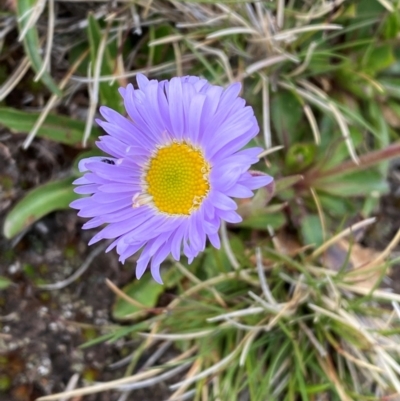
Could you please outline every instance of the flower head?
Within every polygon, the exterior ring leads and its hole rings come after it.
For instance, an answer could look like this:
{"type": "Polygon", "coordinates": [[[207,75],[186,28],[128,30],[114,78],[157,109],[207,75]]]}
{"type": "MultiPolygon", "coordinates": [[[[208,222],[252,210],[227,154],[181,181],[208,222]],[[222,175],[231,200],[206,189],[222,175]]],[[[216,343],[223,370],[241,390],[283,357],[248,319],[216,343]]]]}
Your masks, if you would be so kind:
{"type": "Polygon", "coordinates": [[[253,147],[241,150],[258,132],[259,128],[252,109],[238,95],[241,87],[238,83],[230,85],[227,89],[209,84],[206,80],[191,76],[159,82],[138,74],[137,80],[139,88],[135,90],[131,84],[120,90],[129,119],[108,108],[101,106],[100,111],[104,119],[96,122],[110,135],[102,136],[96,145],[110,157],[93,157],[80,161],[79,168],[85,175],[75,181],[77,193],[92,195],[72,202],[71,206],[79,210],[78,216],[93,218],[82,227],[87,229],[107,225],[92,238],[89,244],[105,239],[114,239],[107,251],[116,247],[121,262],[142,249],[136,268],[136,276],[140,279],[149,264],[153,278],[161,284],[160,265],[170,253],[174,259],[179,260],[182,250],[191,262],[205,247],[207,237],[213,246],[220,248],[218,232],[222,220],[232,223],[240,222],[241,218],[235,211],[238,205],[230,198],[248,198],[253,196],[253,190],[269,184],[273,179],[269,176],[252,176],[248,171],[249,167],[256,162],[262,149],[253,147]]]}

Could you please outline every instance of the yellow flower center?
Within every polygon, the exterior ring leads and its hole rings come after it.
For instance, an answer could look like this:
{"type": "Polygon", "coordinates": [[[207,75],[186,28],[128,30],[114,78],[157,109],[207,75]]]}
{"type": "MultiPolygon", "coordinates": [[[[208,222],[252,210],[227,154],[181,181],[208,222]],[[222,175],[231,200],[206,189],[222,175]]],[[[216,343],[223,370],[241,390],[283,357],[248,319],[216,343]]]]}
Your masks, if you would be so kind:
{"type": "Polygon", "coordinates": [[[160,148],[157,152],[150,160],[144,179],[147,185],[147,192],[152,198],[153,203],[159,211],[173,215],[189,215],[200,206],[203,200],[207,195],[210,189],[209,178],[210,167],[203,155],[201,151],[184,142],[175,142],[167,146],[160,148]]]}

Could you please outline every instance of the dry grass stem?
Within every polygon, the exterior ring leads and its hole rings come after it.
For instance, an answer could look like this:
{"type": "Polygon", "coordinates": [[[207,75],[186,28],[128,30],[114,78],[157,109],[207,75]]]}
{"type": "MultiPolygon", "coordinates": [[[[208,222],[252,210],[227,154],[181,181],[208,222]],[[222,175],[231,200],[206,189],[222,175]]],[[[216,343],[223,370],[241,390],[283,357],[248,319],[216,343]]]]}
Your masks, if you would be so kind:
{"type": "MultiPolygon", "coordinates": [[[[92,129],[94,118],[98,103],[100,86],[99,78],[101,74],[101,67],[103,62],[104,54],[105,53],[108,34],[102,35],[102,37],[98,48],[94,65],[93,83],[92,85],[88,85],[88,89],[90,102],[88,110],[85,128],[85,130],[83,135],[82,144],[85,148],[90,135],[92,129]]],[[[91,66],[89,62],[88,71],[88,76],[92,75],[91,74],[91,66]]]]}
{"type": "Polygon", "coordinates": [[[232,28],[228,28],[213,32],[213,33],[206,36],[207,39],[212,39],[219,38],[223,36],[226,36],[238,34],[246,34],[259,35],[258,31],[252,28],[244,27],[230,27],[232,28]]]}
{"type": "MultiPolygon", "coordinates": [[[[47,103],[33,127],[29,133],[23,144],[23,148],[26,149],[29,147],[36,135],[39,129],[52,109],[55,105],[58,99],[57,95],[53,94],[49,99],[47,103]]],[[[59,85],[59,89],[62,90],[65,88],[71,77],[87,55],[89,51],[87,51],[82,53],[82,54],[72,66],[59,85]]]]}
{"type": "Polygon", "coordinates": [[[365,266],[363,266],[363,269],[366,269],[367,267],[374,266],[378,264],[383,263],[384,261],[390,254],[400,241],[400,231],[399,229],[395,236],[385,249],[384,251],[380,253],[380,255],[365,266]]]}
{"type": "Polygon", "coordinates": [[[311,254],[311,259],[314,259],[320,255],[324,252],[330,247],[341,239],[349,235],[353,234],[358,230],[374,223],[375,223],[376,219],[377,218],[373,217],[361,221],[347,228],[338,234],[332,237],[324,243],[311,254]]]}
{"type": "MultiPolygon", "coordinates": [[[[79,397],[104,391],[115,389],[125,384],[130,384],[139,382],[153,377],[161,373],[169,367],[165,365],[161,368],[156,368],[127,377],[120,379],[114,380],[104,383],[100,383],[80,389],[77,389],[56,394],[42,397],[38,398],[37,401],[52,401],[57,400],[61,397],[79,397]]],[[[192,347],[177,357],[170,360],[168,364],[172,366],[175,364],[191,356],[196,349],[196,347],[192,347]]]]}
{"type": "Polygon", "coordinates": [[[228,236],[226,225],[226,224],[223,220],[221,223],[220,236],[221,234],[221,240],[223,247],[232,266],[237,271],[240,267],[240,265],[237,259],[232,250],[228,236]]]}
{"type": "Polygon", "coordinates": [[[245,71],[241,78],[242,79],[258,71],[263,69],[288,60],[290,58],[286,55],[278,55],[276,56],[272,56],[262,60],[256,62],[248,66],[245,71]]]}
{"type": "Polygon", "coordinates": [[[265,150],[257,156],[260,158],[260,159],[264,157],[280,150],[284,149],[284,146],[280,145],[282,146],[278,146],[270,148],[265,150]]]}
{"type": "Polygon", "coordinates": [[[245,309],[244,309],[226,313],[227,314],[223,314],[210,318],[207,319],[208,322],[217,322],[219,321],[237,317],[252,315],[264,312],[264,308],[260,307],[250,307],[245,309]]]}
{"type": "Polygon", "coordinates": [[[320,357],[325,358],[328,354],[326,350],[323,345],[319,342],[312,331],[301,321],[299,321],[299,325],[304,332],[307,336],[318,352],[320,356],[320,357]]]}
{"type": "Polygon", "coordinates": [[[268,285],[267,281],[265,277],[264,268],[262,260],[262,257],[261,250],[258,246],[256,249],[256,263],[258,275],[260,280],[260,284],[263,292],[266,299],[269,304],[276,305],[277,303],[272,294],[268,285]]]}
{"type": "Polygon", "coordinates": [[[37,22],[44,10],[46,3],[47,0],[37,0],[36,4],[29,10],[23,15],[19,18],[19,23],[27,18],[29,20],[25,23],[24,27],[21,31],[18,38],[18,41],[22,41],[25,37],[28,31],[35,26],[37,22]]]}
{"type": "Polygon", "coordinates": [[[108,244],[109,243],[102,244],[92,250],[87,257],[80,267],[70,276],[66,279],[55,283],[49,284],[39,284],[37,287],[41,289],[50,291],[59,290],[66,287],[75,281],[84,274],[89,267],[96,256],[103,252],[107,248],[108,244]]]}
{"type": "Polygon", "coordinates": [[[312,42],[308,48],[307,51],[306,56],[302,64],[301,64],[295,69],[287,75],[288,78],[292,78],[301,74],[307,69],[309,65],[314,51],[317,45],[316,42],[312,42]]]}
{"type": "Polygon", "coordinates": [[[337,0],[333,3],[325,2],[323,2],[322,6],[315,10],[316,7],[311,7],[310,13],[305,14],[296,13],[296,18],[299,19],[309,21],[313,19],[315,19],[320,18],[330,13],[336,8],[338,7],[347,0],[337,0]]]}
{"type": "Polygon", "coordinates": [[[150,387],[154,386],[159,383],[169,379],[175,376],[179,373],[191,366],[192,362],[188,362],[180,365],[170,370],[155,377],[151,378],[131,384],[122,385],[116,388],[119,391],[130,391],[143,388],[150,387]]]}
{"type": "Polygon", "coordinates": [[[138,308],[143,310],[147,310],[148,308],[147,306],[139,302],[122,291],[114,284],[108,279],[106,279],[105,282],[108,287],[119,297],[123,299],[128,303],[138,308]]]}
{"type": "MultiPolygon", "coordinates": [[[[79,379],[79,374],[76,373],[72,375],[67,384],[65,390],[67,392],[75,389],[78,383],[79,379]]],[[[59,401],[67,401],[71,398],[69,397],[63,397],[59,398],[59,401]]]]}
{"type": "Polygon", "coordinates": [[[238,351],[239,347],[238,348],[231,353],[220,361],[216,363],[212,366],[195,375],[172,385],[170,387],[171,390],[175,390],[183,386],[186,386],[198,381],[217,372],[224,367],[235,357],[238,351]]]}
{"type": "Polygon", "coordinates": [[[270,117],[270,112],[269,89],[269,81],[267,76],[263,74],[260,74],[261,79],[262,83],[262,112],[263,128],[264,140],[265,146],[267,150],[271,148],[272,144],[271,136],[270,117]]]}
{"type": "Polygon", "coordinates": [[[205,330],[197,332],[191,333],[180,333],[176,334],[170,333],[157,333],[151,334],[142,332],[138,333],[141,336],[146,338],[151,337],[155,339],[170,340],[190,340],[192,339],[206,337],[213,333],[213,329],[209,330],[205,330]]]}
{"type": "Polygon", "coordinates": [[[348,149],[350,155],[355,164],[359,165],[360,161],[355,151],[354,145],[351,138],[349,129],[345,118],[340,112],[337,106],[332,102],[328,98],[325,93],[318,88],[316,86],[305,80],[299,80],[299,83],[303,86],[308,90],[318,96],[325,101],[332,114],[336,120],[340,129],[343,138],[345,142],[348,149]]]}
{"type": "Polygon", "coordinates": [[[244,366],[250,348],[254,340],[258,334],[261,329],[256,327],[251,331],[250,336],[249,336],[244,344],[240,357],[239,362],[239,366],[244,366]]]}
{"type": "Polygon", "coordinates": [[[4,100],[20,82],[25,75],[29,69],[30,65],[30,61],[28,57],[24,57],[17,66],[12,73],[0,87],[0,101],[4,100]]]}
{"type": "Polygon", "coordinates": [[[315,190],[311,187],[309,189],[316,206],[320,222],[321,223],[322,235],[323,242],[325,242],[327,237],[326,224],[324,214],[323,212],[321,203],[317,194],[315,190]]]}
{"type": "Polygon", "coordinates": [[[306,104],[303,107],[304,112],[309,122],[313,135],[316,146],[320,145],[321,141],[321,137],[317,122],[313,112],[310,106],[306,104]]]}
{"type": "Polygon", "coordinates": [[[390,1],[386,0],[377,0],[386,10],[392,13],[395,12],[394,6],[393,5],[390,1]]]}
{"type": "Polygon", "coordinates": [[[181,41],[184,37],[183,35],[179,34],[172,34],[174,35],[169,35],[162,38],[153,40],[148,42],[148,46],[150,47],[168,44],[171,43],[173,43],[181,41]]]}
{"type": "MultiPolygon", "coordinates": [[[[189,379],[191,378],[197,374],[201,368],[201,359],[197,359],[192,365],[184,378],[189,379]]],[[[181,400],[182,398],[181,397],[190,385],[191,384],[185,384],[187,385],[183,385],[179,388],[169,397],[167,401],[181,400]]]]}

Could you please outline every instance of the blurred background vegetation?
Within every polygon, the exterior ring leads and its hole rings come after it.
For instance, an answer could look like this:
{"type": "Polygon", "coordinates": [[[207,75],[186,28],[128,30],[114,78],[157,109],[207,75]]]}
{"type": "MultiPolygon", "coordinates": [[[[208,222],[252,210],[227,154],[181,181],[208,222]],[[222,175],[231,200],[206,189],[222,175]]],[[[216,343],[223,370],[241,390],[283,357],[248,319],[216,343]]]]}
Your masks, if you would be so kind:
{"type": "MultiPolygon", "coordinates": [[[[97,400],[161,400],[341,400],[400,400],[400,277],[396,272],[400,223],[400,141],[400,0],[322,0],[218,1],[133,0],[84,2],[77,0],[8,0],[0,6],[0,182],[1,220],[3,228],[0,287],[1,297],[0,389],[8,400],[60,399],[52,393],[97,400]],[[124,113],[117,88],[134,82],[138,71],[158,80],[185,75],[199,75],[222,87],[239,80],[243,85],[242,97],[255,109],[261,132],[254,142],[265,149],[257,168],[276,177],[275,196],[261,189],[253,199],[238,203],[243,223],[221,228],[222,250],[208,249],[191,264],[165,262],[163,287],[146,276],[140,281],[133,280],[135,257],[124,267],[100,262],[104,247],[86,250],[87,237],[78,230],[84,221],[72,217],[67,205],[75,198],[71,182],[79,175],[76,166],[80,158],[101,153],[92,145],[101,132],[94,122],[100,104],[124,113]],[[87,358],[79,369],[66,358],[63,375],[57,377],[54,359],[59,351],[49,352],[47,374],[24,376],[29,370],[24,359],[16,375],[13,352],[24,345],[9,345],[27,335],[20,321],[9,317],[23,307],[15,299],[40,300],[36,311],[24,316],[32,320],[40,308],[59,310],[66,287],[79,298],[81,286],[87,286],[94,297],[109,297],[103,322],[89,320],[75,316],[77,350],[119,344],[119,361],[104,361],[120,369],[112,375],[103,375],[103,368],[89,368],[87,358]],[[50,258],[45,250],[58,228],[65,238],[53,245],[59,256],[50,258]],[[104,276],[94,284],[93,259],[104,276]],[[117,285],[103,278],[114,276],[117,285]],[[45,263],[34,258],[46,254],[45,263]]],[[[33,344],[47,341],[42,328],[30,336],[33,344]]]]}

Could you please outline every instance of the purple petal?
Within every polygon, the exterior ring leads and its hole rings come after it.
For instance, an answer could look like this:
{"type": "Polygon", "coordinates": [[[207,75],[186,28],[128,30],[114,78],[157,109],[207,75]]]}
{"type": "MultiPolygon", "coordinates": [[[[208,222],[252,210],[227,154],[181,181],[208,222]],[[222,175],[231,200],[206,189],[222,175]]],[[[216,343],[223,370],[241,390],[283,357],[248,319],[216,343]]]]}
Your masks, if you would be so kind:
{"type": "Polygon", "coordinates": [[[139,72],[136,76],[136,78],[139,88],[143,90],[148,84],[149,82],[148,78],[144,75],[140,73],[139,72]]]}
{"type": "Polygon", "coordinates": [[[228,210],[218,210],[218,213],[219,217],[229,223],[238,223],[242,221],[242,219],[240,215],[234,211],[228,210]]]}
{"type": "Polygon", "coordinates": [[[220,249],[220,239],[218,233],[213,233],[215,234],[208,234],[208,237],[211,243],[215,248],[220,249]]]}
{"type": "Polygon", "coordinates": [[[182,139],[184,131],[184,119],[182,99],[182,86],[180,78],[174,78],[169,82],[167,95],[168,99],[169,109],[169,113],[171,121],[171,127],[173,136],[178,140],[182,139]]]}
{"type": "Polygon", "coordinates": [[[237,204],[230,198],[224,194],[215,190],[214,190],[210,196],[210,200],[216,208],[220,209],[221,210],[234,210],[237,208],[237,204]]]}
{"type": "Polygon", "coordinates": [[[97,145],[107,156],[83,159],[79,164],[79,169],[86,174],[74,182],[77,193],[90,196],[72,202],[71,207],[78,209],[78,215],[91,218],[84,226],[85,229],[103,226],[91,240],[90,244],[105,239],[114,239],[107,251],[115,248],[121,262],[142,249],[136,268],[136,275],[140,279],[149,265],[153,279],[162,284],[160,265],[170,253],[178,261],[183,250],[190,264],[196,256],[205,249],[207,237],[215,248],[221,247],[218,232],[222,220],[232,223],[240,222],[241,218],[234,210],[238,207],[232,198],[247,198],[253,195],[252,190],[269,185],[273,182],[270,176],[249,173],[250,165],[257,163],[261,148],[242,149],[260,131],[253,111],[239,95],[242,86],[237,82],[224,90],[198,77],[189,76],[158,82],[138,73],[137,78],[138,90],[131,84],[119,89],[129,119],[106,107],[101,107],[100,112],[105,120],[96,120],[108,135],[99,137],[97,145]],[[145,180],[150,160],[161,147],[171,146],[172,141],[185,142],[199,147],[211,167],[209,178],[210,190],[199,208],[188,216],[178,216],[159,211],[149,195],[145,180]],[[146,203],[138,207],[136,199],[142,200],[146,203]]]}
{"type": "Polygon", "coordinates": [[[252,177],[245,181],[244,184],[245,185],[250,189],[256,189],[260,188],[269,184],[273,181],[273,177],[272,177],[268,175],[261,175],[263,176],[258,176],[252,177]]]}

